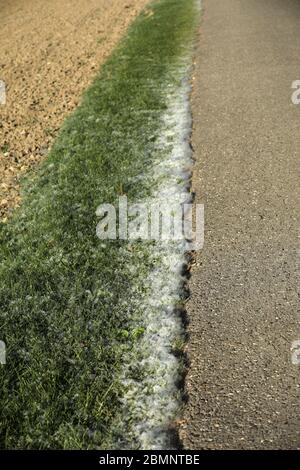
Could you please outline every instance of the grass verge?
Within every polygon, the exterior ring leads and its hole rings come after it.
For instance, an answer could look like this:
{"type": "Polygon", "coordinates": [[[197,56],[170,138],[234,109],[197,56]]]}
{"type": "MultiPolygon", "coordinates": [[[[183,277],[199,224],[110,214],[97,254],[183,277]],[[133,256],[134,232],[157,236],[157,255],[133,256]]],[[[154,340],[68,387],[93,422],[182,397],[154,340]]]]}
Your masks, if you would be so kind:
{"type": "Polygon", "coordinates": [[[120,194],[126,194],[130,200],[138,200],[152,193],[151,178],[143,177],[159,153],[156,142],[159,138],[161,119],[167,106],[166,89],[176,82],[174,71],[180,58],[193,39],[197,3],[190,0],[162,0],[150,4],[134,23],[122,43],[102,68],[100,73],[83,97],[81,105],[65,123],[47,159],[38,170],[24,181],[22,206],[8,223],[0,225],[0,337],[7,345],[7,364],[1,367],[0,404],[0,448],[71,449],[108,448],[115,445],[121,411],[122,386],[119,377],[124,366],[123,356],[138,340],[142,330],[134,328],[132,318],[137,315],[137,304],[130,300],[144,294],[141,280],[153,270],[153,261],[144,245],[134,248],[125,241],[99,241],[95,233],[97,222],[95,212],[100,203],[115,203],[120,194]]]}

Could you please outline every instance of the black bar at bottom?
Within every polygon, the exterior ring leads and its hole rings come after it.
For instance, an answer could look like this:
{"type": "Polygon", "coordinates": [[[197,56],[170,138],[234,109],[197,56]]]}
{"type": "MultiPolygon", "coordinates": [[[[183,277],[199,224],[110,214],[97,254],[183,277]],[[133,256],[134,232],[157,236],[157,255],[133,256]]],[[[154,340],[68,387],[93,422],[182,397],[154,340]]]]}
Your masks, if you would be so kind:
{"type": "Polygon", "coordinates": [[[286,465],[291,461],[299,461],[299,451],[187,451],[87,451],[42,451],[22,450],[18,451],[10,450],[2,450],[0,453],[0,461],[2,469],[4,463],[11,465],[30,465],[32,468],[35,464],[39,466],[43,465],[52,466],[52,465],[81,466],[91,468],[111,467],[109,468],[133,469],[150,466],[157,466],[184,465],[201,467],[207,464],[218,463],[223,465],[224,463],[241,465],[259,463],[269,464],[274,461],[277,465],[280,463],[286,465]]]}

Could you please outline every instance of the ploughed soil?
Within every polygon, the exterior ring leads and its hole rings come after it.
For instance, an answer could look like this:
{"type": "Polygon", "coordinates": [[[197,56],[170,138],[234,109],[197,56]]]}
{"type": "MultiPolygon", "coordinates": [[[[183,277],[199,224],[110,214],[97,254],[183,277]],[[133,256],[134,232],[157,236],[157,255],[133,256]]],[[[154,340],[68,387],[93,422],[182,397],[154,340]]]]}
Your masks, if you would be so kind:
{"type": "Polygon", "coordinates": [[[4,80],[6,87],[6,104],[0,104],[0,220],[5,221],[12,210],[20,203],[19,184],[20,176],[39,163],[47,153],[64,119],[78,104],[82,93],[92,80],[101,65],[125,32],[129,24],[147,3],[147,0],[66,0],[0,0],[0,80],[4,80]]]}

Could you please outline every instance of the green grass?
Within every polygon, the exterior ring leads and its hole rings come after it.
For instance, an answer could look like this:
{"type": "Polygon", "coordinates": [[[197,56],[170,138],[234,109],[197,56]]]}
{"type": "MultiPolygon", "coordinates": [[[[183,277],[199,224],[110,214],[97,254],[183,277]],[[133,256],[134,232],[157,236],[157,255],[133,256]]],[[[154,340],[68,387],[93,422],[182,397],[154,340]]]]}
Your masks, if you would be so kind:
{"type": "Polygon", "coordinates": [[[27,177],[23,184],[23,204],[7,224],[0,224],[0,338],[7,344],[7,364],[1,366],[0,401],[0,448],[71,449],[109,448],[116,439],[122,392],[118,379],[123,354],[139,337],[131,323],[134,307],[130,302],[136,278],[147,274],[151,268],[146,249],[139,248],[133,253],[126,242],[117,241],[101,242],[96,236],[96,208],[103,202],[115,203],[120,193],[125,193],[131,201],[147,195],[151,189],[147,179],[134,182],[135,177],[147,171],[157,151],[155,142],[159,135],[160,118],[166,107],[165,89],[175,78],[172,72],[185,48],[191,44],[197,9],[193,0],[161,0],[150,5],[153,15],[146,10],[132,25],[126,37],[101,70],[76,111],[65,123],[47,159],[36,172],[27,177]],[[133,275],[130,268],[135,262],[139,271],[133,275]]]}

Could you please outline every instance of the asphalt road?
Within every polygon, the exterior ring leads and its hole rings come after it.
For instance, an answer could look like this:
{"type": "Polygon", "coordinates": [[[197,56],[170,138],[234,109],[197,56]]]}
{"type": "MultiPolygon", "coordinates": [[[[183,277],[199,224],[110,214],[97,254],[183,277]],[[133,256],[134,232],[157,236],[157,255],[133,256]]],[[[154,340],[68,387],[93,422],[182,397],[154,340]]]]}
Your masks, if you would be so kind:
{"type": "Polygon", "coordinates": [[[206,0],[197,49],[192,101],[194,121],[193,143],[196,160],[193,183],[198,202],[206,205],[205,248],[197,255],[190,282],[191,297],[188,303],[189,333],[187,352],[191,365],[186,381],[186,390],[189,397],[180,434],[185,449],[300,449],[300,365],[292,365],[290,348],[293,340],[300,340],[299,281],[299,208],[300,106],[291,104],[292,82],[300,78],[300,0],[206,0]]]}

